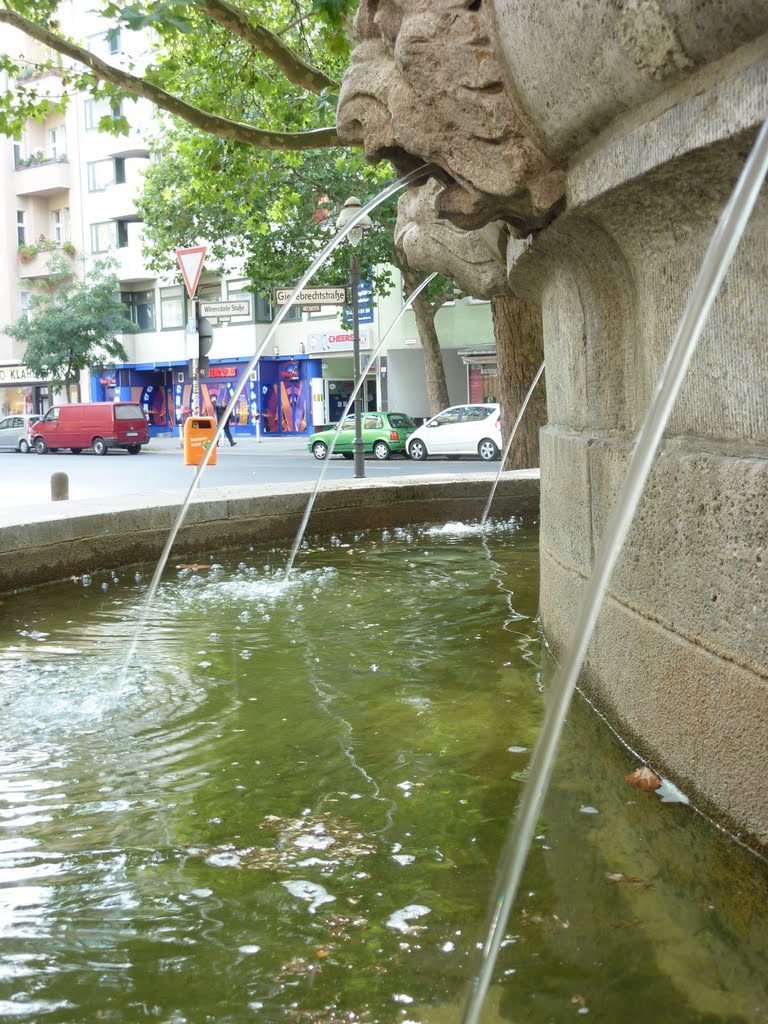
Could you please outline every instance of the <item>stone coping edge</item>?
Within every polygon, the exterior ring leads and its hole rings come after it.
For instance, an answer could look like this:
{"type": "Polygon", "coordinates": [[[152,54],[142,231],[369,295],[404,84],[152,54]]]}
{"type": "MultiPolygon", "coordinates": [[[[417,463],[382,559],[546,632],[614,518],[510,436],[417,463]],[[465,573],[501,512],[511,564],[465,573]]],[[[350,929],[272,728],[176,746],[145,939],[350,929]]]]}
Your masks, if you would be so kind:
{"type": "MultiPolygon", "coordinates": [[[[156,560],[161,553],[187,495],[176,492],[163,492],[152,495],[124,496],[17,508],[0,512],[0,590],[2,594],[101,570],[156,560]]],[[[362,528],[479,519],[489,494],[493,479],[485,473],[401,478],[375,481],[361,480],[330,484],[319,492],[307,528],[307,536],[362,528]]],[[[206,489],[194,495],[170,556],[208,562],[210,552],[245,543],[279,540],[293,541],[314,485],[242,486],[206,489]]],[[[537,516],[539,508],[539,470],[525,470],[502,473],[491,510],[492,516],[537,516]]]]}

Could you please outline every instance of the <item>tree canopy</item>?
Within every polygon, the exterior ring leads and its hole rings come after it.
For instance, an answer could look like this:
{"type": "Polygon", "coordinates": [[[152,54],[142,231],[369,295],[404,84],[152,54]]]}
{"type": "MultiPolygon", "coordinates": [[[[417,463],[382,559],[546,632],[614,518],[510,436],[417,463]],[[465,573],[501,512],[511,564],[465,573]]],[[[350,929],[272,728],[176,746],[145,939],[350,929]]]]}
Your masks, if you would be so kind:
{"type": "MultiPolygon", "coordinates": [[[[202,131],[263,149],[294,151],[338,146],[334,122],[338,83],[350,52],[345,22],[353,0],[274,0],[268,5],[242,0],[237,5],[226,0],[131,0],[95,0],[91,10],[113,28],[109,31],[151,30],[154,40],[150,60],[143,65],[104,60],[81,40],[71,38],[59,17],[63,5],[55,0],[0,0],[0,22],[18,29],[50,51],[31,64],[7,54],[0,56],[0,65],[17,84],[0,93],[0,130],[19,138],[28,117],[44,117],[55,106],[63,107],[74,91],[89,91],[96,97],[142,97],[202,131]],[[30,73],[54,72],[63,80],[63,96],[52,101],[30,73]]],[[[113,128],[127,132],[128,122],[117,120],[113,128]]]]}
{"type": "Polygon", "coordinates": [[[74,277],[70,260],[61,253],[55,253],[48,262],[49,273],[44,291],[33,293],[30,299],[29,316],[22,316],[14,323],[4,328],[5,334],[26,345],[24,361],[33,373],[67,390],[78,381],[80,373],[93,365],[128,359],[124,348],[115,335],[137,331],[137,326],[125,316],[125,308],[115,297],[120,292],[113,261],[103,260],[95,263],[81,281],[74,277]]]}

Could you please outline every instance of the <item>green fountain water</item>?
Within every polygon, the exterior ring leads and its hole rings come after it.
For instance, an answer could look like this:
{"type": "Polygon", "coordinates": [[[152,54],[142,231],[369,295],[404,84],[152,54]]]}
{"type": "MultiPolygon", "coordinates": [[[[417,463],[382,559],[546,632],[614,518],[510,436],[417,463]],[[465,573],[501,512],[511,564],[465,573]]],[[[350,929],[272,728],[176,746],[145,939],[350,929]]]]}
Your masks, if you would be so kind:
{"type": "MultiPolygon", "coordinates": [[[[535,623],[538,588],[536,525],[511,521],[485,528],[430,527],[312,540],[286,581],[284,549],[199,554],[202,568],[168,567],[127,680],[121,670],[152,568],[119,570],[7,598],[0,633],[0,703],[3,721],[0,784],[0,1020],[84,1024],[97,1021],[238,1024],[242,1022],[445,1022],[458,1020],[509,818],[514,812],[539,726],[550,669],[535,623]]],[[[598,1020],[625,1024],[766,1021],[767,868],[703,819],[668,785],[658,794],[639,792],[623,780],[638,764],[586,704],[577,700],[569,715],[554,775],[483,1013],[484,1022],[598,1020]]]]}

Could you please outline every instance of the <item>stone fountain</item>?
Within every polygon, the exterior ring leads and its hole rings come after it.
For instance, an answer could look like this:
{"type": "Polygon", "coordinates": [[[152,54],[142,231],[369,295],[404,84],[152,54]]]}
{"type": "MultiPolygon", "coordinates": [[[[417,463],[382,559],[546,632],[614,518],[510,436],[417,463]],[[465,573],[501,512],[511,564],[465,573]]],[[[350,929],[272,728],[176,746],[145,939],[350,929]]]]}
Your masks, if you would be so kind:
{"type": "MultiPolygon", "coordinates": [[[[363,144],[369,160],[389,159],[401,174],[427,161],[436,166],[435,176],[400,199],[398,241],[414,266],[447,273],[477,297],[516,295],[539,304],[543,316],[549,422],[541,434],[541,616],[554,651],[562,649],[637,432],[716,223],[768,109],[768,7],[760,0],[733,0],[728,5],[690,0],[566,0],[556,5],[520,0],[363,0],[356,22],[357,48],[339,100],[339,130],[346,142],[363,144]]],[[[764,192],[713,310],[604,604],[581,684],[626,740],[688,792],[698,805],[755,848],[768,848],[768,784],[762,763],[768,744],[768,599],[765,544],[768,533],[768,297],[768,198],[764,192]]]]}

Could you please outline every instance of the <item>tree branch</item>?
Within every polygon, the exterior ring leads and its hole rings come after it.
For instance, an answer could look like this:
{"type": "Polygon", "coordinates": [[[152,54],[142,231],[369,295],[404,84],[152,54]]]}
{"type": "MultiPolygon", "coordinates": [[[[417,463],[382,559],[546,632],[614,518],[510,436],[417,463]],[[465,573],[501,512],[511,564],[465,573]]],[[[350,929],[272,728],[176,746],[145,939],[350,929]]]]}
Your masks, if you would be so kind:
{"type": "Polygon", "coordinates": [[[263,130],[250,125],[209,113],[174,96],[158,86],[107,63],[84,48],[59,36],[47,29],[6,8],[0,8],[0,23],[9,24],[54,50],[87,67],[97,80],[111,83],[134,95],[147,99],[155,105],[181,118],[200,130],[219,137],[232,139],[258,148],[282,151],[299,151],[332,147],[341,145],[335,127],[324,128],[294,133],[263,130]]]}
{"type": "Polygon", "coordinates": [[[200,4],[211,19],[216,21],[231,32],[241,37],[252,47],[267,56],[280,70],[289,81],[317,95],[326,89],[338,89],[338,83],[320,70],[305,62],[276,35],[261,25],[252,21],[243,11],[224,0],[200,0],[200,4]]]}

